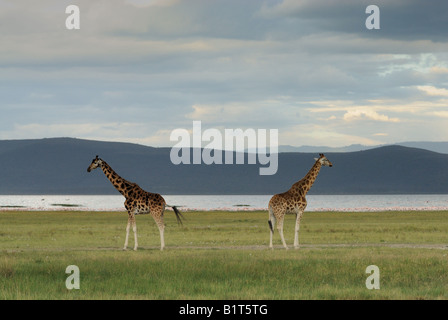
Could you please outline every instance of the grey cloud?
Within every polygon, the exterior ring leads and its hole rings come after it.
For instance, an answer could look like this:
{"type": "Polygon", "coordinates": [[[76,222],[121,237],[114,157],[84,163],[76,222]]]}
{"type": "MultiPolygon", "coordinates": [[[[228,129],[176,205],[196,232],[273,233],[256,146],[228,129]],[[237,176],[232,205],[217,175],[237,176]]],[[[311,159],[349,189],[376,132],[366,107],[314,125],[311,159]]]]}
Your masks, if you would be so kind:
{"type": "MultiPolygon", "coordinates": [[[[395,1],[379,0],[374,2],[367,0],[355,0],[335,1],[327,0],[299,1],[287,0],[277,5],[269,7],[265,6],[262,11],[264,16],[273,18],[284,17],[289,18],[292,27],[308,24],[307,33],[326,32],[356,34],[368,38],[388,38],[398,40],[429,40],[446,42],[448,34],[448,20],[445,15],[448,10],[448,3],[443,0],[432,0],[423,2],[418,0],[399,0],[395,1]],[[365,12],[367,7],[372,4],[378,5],[380,12],[381,30],[368,30],[365,26],[366,19],[370,14],[365,12]]],[[[300,29],[296,29],[298,36],[302,36],[300,29]]],[[[293,36],[290,32],[288,36],[293,36]]]]}
{"type": "MultiPolygon", "coordinates": [[[[206,0],[170,1],[164,5],[130,5],[125,1],[80,1],[81,30],[72,32],[64,29],[64,8],[69,2],[49,1],[27,2],[34,13],[27,12],[18,1],[7,7],[1,1],[3,21],[11,26],[0,31],[0,39],[5,50],[0,51],[1,128],[10,128],[12,123],[22,124],[21,128],[41,130],[43,125],[51,126],[53,132],[64,129],[59,124],[70,124],[74,133],[77,123],[82,128],[92,128],[95,122],[100,124],[102,135],[111,134],[115,125],[119,134],[125,135],[134,123],[139,123],[138,134],[129,132],[128,136],[134,138],[180,127],[190,128],[195,112],[193,106],[204,106],[203,112],[222,110],[218,117],[209,117],[206,126],[244,126],[284,129],[292,134],[297,126],[332,128],[335,137],[350,136],[365,141],[377,132],[389,132],[388,140],[404,128],[402,123],[379,123],[369,119],[346,126],[343,122],[344,111],[321,113],[309,113],[310,101],[339,100],[355,105],[368,105],[372,99],[411,102],[415,99],[438,101],[439,97],[428,97],[415,87],[425,85],[448,87],[447,48],[442,36],[446,33],[445,4],[434,0],[434,7],[414,0],[383,1],[377,2],[381,10],[381,30],[367,31],[364,26],[366,1],[258,1],[212,1],[206,0]],[[432,16],[434,20],[419,18],[432,16]]],[[[381,110],[378,115],[403,119],[412,115],[399,115],[381,110]]]]}

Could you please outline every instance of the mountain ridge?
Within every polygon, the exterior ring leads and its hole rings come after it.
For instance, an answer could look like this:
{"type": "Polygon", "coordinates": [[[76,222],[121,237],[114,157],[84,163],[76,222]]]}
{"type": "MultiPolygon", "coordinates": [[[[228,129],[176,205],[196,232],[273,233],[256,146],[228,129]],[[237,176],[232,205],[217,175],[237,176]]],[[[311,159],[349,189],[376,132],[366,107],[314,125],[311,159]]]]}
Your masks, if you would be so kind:
{"type": "Polygon", "coordinates": [[[316,146],[308,146],[304,145],[298,147],[286,145],[282,145],[278,147],[278,152],[323,152],[321,153],[330,152],[353,152],[366,150],[393,145],[422,149],[435,152],[441,153],[448,154],[448,142],[440,141],[441,142],[419,141],[406,141],[408,142],[403,142],[391,144],[385,144],[369,146],[366,145],[356,144],[340,147],[316,146]]]}
{"type": "MultiPolygon", "coordinates": [[[[0,194],[119,194],[99,169],[88,174],[86,169],[94,157],[98,155],[107,162],[119,174],[124,178],[139,184],[145,190],[162,194],[273,194],[283,192],[289,189],[293,183],[301,179],[313,165],[318,153],[287,152],[278,154],[278,172],[273,176],[259,176],[260,164],[222,165],[207,165],[203,164],[175,165],[170,162],[170,148],[156,148],[137,144],[120,142],[109,142],[71,138],[46,138],[48,139],[8,140],[0,140],[0,194]]],[[[331,152],[326,154],[334,166],[331,168],[323,167],[309,194],[439,194],[448,193],[448,155],[422,149],[394,145],[347,153],[331,152]]]]}

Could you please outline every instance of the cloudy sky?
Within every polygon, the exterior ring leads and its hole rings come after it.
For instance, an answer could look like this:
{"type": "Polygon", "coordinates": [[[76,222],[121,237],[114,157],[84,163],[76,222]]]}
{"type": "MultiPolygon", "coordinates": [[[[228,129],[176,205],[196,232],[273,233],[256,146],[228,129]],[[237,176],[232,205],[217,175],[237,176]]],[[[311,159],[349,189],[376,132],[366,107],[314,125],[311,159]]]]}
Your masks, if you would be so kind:
{"type": "Polygon", "coordinates": [[[153,146],[174,146],[169,134],[176,128],[191,129],[193,120],[201,120],[203,128],[279,129],[279,145],[344,146],[354,144],[370,145],[408,141],[448,141],[448,1],[396,0],[392,1],[324,0],[42,0],[0,1],[0,139],[20,139],[54,137],[71,137],[100,140],[133,142],[153,146]],[[365,25],[366,7],[374,3],[380,8],[380,30],[368,30],[365,25]],[[64,11],[71,3],[80,7],[80,30],[68,30],[64,24],[68,16],[64,11]]]}

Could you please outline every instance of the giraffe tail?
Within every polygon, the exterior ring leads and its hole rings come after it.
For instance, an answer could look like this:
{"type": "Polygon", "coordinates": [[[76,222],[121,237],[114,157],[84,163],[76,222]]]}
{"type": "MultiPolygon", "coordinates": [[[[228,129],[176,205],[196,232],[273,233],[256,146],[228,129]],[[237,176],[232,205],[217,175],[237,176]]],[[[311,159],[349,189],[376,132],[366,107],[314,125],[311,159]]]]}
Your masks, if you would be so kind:
{"type": "Polygon", "coordinates": [[[173,210],[176,216],[176,217],[178,224],[183,225],[182,223],[182,219],[184,219],[185,221],[185,219],[181,213],[177,208],[176,206],[173,206],[166,204],[166,206],[171,207],[173,210]]]}
{"type": "Polygon", "coordinates": [[[271,220],[274,220],[274,224],[275,222],[275,217],[273,213],[273,210],[269,204],[268,210],[269,212],[269,218],[268,222],[270,230],[271,230],[271,231],[273,235],[274,231],[273,225],[271,220]]]}
{"type": "Polygon", "coordinates": [[[270,229],[272,232],[273,234],[274,232],[271,220],[268,220],[268,222],[270,229]]]}

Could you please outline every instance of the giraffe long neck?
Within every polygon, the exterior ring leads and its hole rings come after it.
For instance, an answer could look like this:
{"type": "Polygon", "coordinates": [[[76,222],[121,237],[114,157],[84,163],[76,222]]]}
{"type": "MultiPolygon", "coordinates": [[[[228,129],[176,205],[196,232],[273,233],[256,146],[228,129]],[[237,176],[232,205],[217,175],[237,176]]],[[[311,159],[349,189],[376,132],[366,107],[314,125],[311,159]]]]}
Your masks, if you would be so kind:
{"type": "Polygon", "coordinates": [[[119,176],[107,163],[103,161],[101,167],[102,170],[108,179],[112,184],[121,194],[127,198],[130,187],[133,184],[119,176]]]}
{"type": "Polygon", "coordinates": [[[306,195],[314,183],[320,170],[322,166],[323,165],[319,162],[321,161],[316,161],[316,162],[313,166],[309,171],[300,181],[293,185],[293,187],[302,189],[303,195],[306,195]]]}

